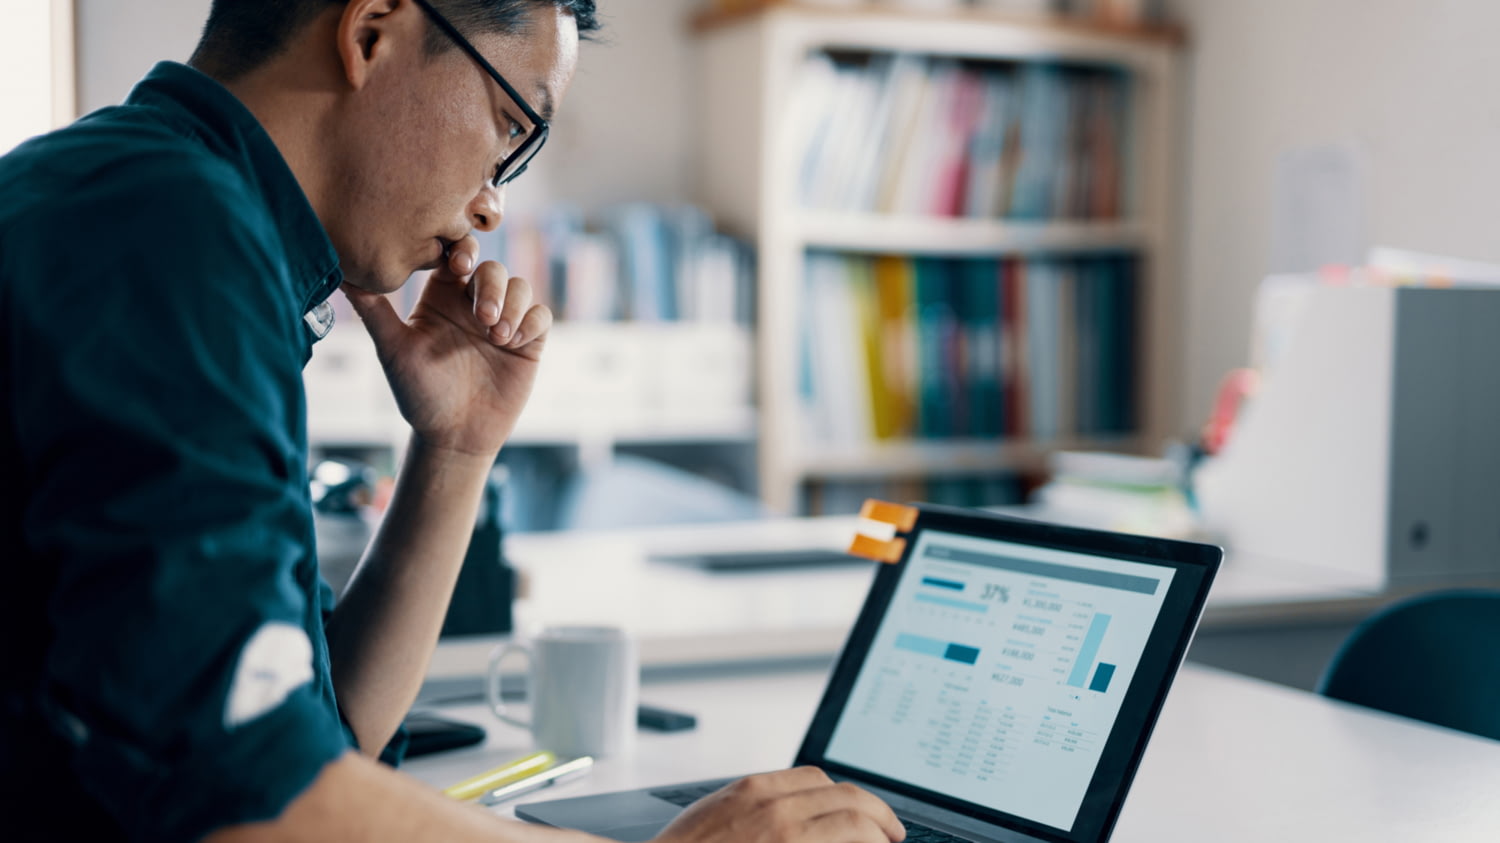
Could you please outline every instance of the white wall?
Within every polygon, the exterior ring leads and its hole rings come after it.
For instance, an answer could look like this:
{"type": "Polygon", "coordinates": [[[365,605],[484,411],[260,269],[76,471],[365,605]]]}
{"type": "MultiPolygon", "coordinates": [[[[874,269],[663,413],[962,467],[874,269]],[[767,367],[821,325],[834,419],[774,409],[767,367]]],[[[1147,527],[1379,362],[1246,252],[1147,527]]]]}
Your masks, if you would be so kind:
{"type": "Polygon", "coordinates": [[[28,138],[70,121],[73,105],[72,90],[73,85],[71,36],[72,18],[70,7],[61,0],[4,0],[0,7],[0,93],[0,155],[28,138]]]}
{"type": "Polygon", "coordinates": [[[1184,198],[1186,287],[1183,431],[1196,427],[1206,415],[1217,380],[1225,370],[1247,362],[1250,306],[1255,286],[1270,264],[1274,166],[1283,149],[1329,145],[1350,146],[1363,161],[1367,244],[1390,245],[1500,262],[1500,48],[1500,4],[1490,0],[1177,0],[1189,29],[1187,132],[1184,198]]]}
{"type": "Polygon", "coordinates": [[[78,51],[78,106],[81,114],[122,101],[135,83],[160,59],[186,61],[196,43],[210,5],[209,0],[76,0],[76,40],[78,51]]]}
{"type": "MultiPolygon", "coordinates": [[[[678,201],[689,195],[689,49],[684,20],[697,0],[602,0],[603,42],[583,45],[578,75],[556,121],[548,148],[510,189],[509,213],[524,213],[553,201],[573,201],[588,210],[627,199],[678,201]]],[[[207,17],[210,0],[78,0],[79,108],[84,112],[123,100],[132,85],[159,59],[187,60],[207,17]]]]}

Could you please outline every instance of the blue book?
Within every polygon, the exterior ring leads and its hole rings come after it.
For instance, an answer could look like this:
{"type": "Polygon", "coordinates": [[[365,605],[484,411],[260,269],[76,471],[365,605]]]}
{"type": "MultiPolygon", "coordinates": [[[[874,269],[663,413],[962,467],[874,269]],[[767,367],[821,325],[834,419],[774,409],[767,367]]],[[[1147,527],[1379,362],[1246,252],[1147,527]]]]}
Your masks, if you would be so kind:
{"type": "Polygon", "coordinates": [[[1030,412],[1031,436],[1039,440],[1053,439],[1060,433],[1061,389],[1060,353],[1059,272],[1054,260],[1036,260],[1028,263],[1026,270],[1026,324],[1029,376],[1031,388],[1030,412]]]}
{"type": "Polygon", "coordinates": [[[1135,397],[1137,393],[1137,361],[1139,305],[1137,289],[1138,259],[1121,256],[1110,261],[1113,279],[1110,285],[1116,295],[1117,304],[1113,312],[1116,335],[1113,354],[1115,369],[1111,396],[1114,408],[1109,420],[1110,431],[1124,433],[1133,430],[1137,423],[1137,410],[1135,397]]]}
{"type": "Polygon", "coordinates": [[[1020,148],[1010,211],[1013,218],[1037,220],[1052,217],[1054,194],[1066,131],[1066,83],[1062,69],[1045,65],[1029,65],[1020,73],[1020,148]]]}
{"type": "Polygon", "coordinates": [[[949,358],[950,334],[956,329],[947,261],[934,258],[915,258],[914,263],[914,279],[917,326],[917,351],[919,376],[918,397],[918,434],[926,438],[940,438],[950,436],[954,428],[950,385],[949,358]]]}
{"type": "Polygon", "coordinates": [[[613,229],[619,241],[622,268],[630,309],[629,318],[643,322],[673,321],[677,318],[675,295],[675,272],[672,264],[674,256],[669,241],[669,234],[659,209],[644,203],[631,203],[618,208],[613,215],[613,229]]]}
{"type": "Polygon", "coordinates": [[[1001,387],[1000,327],[1001,319],[1000,280],[1000,262],[996,259],[965,260],[959,266],[961,291],[964,359],[961,381],[966,394],[965,407],[968,420],[962,433],[975,437],[999,437],[1002,433],[1003,397],[1001,387]]]}
{"type": "Polygon", "coordinates": [[[1100,317],[1099,306],[1101,299],[1100,284],[1104,267],[1098,259],[1082,259],[1076,271],[1075,312],[1072,316],[1076,323],[1075,335],[1077,339],[1076,416],[1078,434],[1084,435],[1098,434],[1105,429],[1103,401],[1105,355],[1104,330],[1100,317]]]}

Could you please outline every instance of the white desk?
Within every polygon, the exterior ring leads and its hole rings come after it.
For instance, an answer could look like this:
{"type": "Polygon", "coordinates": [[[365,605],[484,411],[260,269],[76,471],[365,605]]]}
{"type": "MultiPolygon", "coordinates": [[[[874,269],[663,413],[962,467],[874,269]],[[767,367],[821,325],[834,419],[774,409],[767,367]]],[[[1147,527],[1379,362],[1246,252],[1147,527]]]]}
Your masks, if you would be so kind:
{"type": "MultiPolygon", "coordinates": [[[[837,652],[864,599],[873,570],[866,566],[717,575],[647,560],[650,555],[723,550],[814,548],[845,549],[858,521],[851,516],[601,532],[516,535],[507,539],[506,554],[527,578],[529,594],[517,607],[517,628],[526,631],[554,623],[613,624],[633,630],[640,640],[643,666],[828,658],[837,652]]],[[[1354,618],[1397,596],[1318,568],[1233,558],[1223,566],[1210,595],[1202,626],[1266,623],[1289,618],[1354,618]]],[[[472,677],[481,671],[496,637],[443,642],[428,673],[431,680],[472,677]]]]}
{"type": "MultiPolygon", "coordinates": [[[[1112,839],[1117,843],[1252,843],[1310,841],[1441,841],[1445,843],[1493,843],[1500,834],[1500,743],[1330,701],[1310,694],[1187,664],[1177,679],[1112,839]]],[[[803,671],[647,684],[641,699],[695,713],[700,719],[696,731],[672,734],[644,733],[633,757],[601,761],[590,777],[523,798],[523,802],[746,773],[785,766],[792,758],[821,693],[824,673],[803,671]]],[[[529,750],[529,736],[494,720],[481,705],[444,708],[444,713],[478,722],[490,731],[486,745],[415,760],[405,769],[431,785],[446,786],[529,750]]]]}

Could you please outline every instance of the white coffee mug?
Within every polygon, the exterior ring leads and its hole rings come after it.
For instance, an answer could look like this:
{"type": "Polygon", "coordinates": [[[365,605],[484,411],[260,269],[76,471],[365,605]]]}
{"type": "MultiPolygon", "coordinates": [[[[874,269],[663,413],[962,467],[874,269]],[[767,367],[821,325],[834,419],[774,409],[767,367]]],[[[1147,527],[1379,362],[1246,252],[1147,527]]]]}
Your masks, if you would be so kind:
{"type": "Polygon", "coordinates": [[[634,745],[639,685],[639,663],[635,642],[624,630],[612,627],[563,626],[547,628],[528,642],[508,642],[497,647],[490,656],[487,679],[487,695],[490,706],[499,720],[531,730],[539,749],[549,750],[564,758],[586,755],[600,757],[629,754],[634,745]],[[531,709],[531,722],[517,718],[501,696],[501,661],[514,652],[526,653],[529,663],[526,697],[531,709]]]}

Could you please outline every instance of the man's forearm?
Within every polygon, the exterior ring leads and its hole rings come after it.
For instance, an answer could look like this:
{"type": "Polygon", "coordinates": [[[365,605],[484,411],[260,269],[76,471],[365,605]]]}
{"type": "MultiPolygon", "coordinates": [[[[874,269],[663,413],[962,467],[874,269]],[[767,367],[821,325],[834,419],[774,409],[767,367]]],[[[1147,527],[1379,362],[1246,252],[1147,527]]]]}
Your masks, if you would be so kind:
{"type": "Polygon", "coordinates": [[[417,843],[424,841],[510,841],[514,843],[600,843],[588,835],[504,820],[477,806],[452,800],[414,780],[352,752],[326,766],[315,781],[275,820],[223,829],[207,837],[208,843],[244,843],[348,840],[417,843]]]}
{"type": "Polygon", "coordinates": [[[432,449],[414,437],[398,478],[396,490],[379,529],[333,615],[327,630],[333,681],[343,709],[365,755],[379,754],[416,696],[436,642],[470,540],[485,479],[494,459],[432,449]]]}

